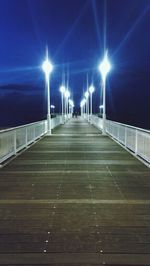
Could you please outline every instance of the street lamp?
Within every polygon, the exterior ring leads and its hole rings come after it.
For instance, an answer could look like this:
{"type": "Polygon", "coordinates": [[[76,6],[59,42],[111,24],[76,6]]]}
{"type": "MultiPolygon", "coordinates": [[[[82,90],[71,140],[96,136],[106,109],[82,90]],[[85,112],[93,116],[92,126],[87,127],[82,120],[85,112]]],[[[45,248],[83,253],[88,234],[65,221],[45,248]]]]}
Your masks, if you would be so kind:
{"type": "Polygon", "coordinates": [[[86,113],[88,120],[89,123],[89,92],[87,91],[85,92],[86,104],[86,113]]]}
{"type": "Polygon", "coordinates": [[[70,97],[70,93],[67,89],[67,91],[65,91],[65,97],[68,98],[70,97]]]}
{"type": "Polygon", "coordinates": [[[63,118],[64,114],[64,99],[65,87],[62,85],[60,88],[61,95],[62,107],[62,124],[64,121],[64,116],[63,118]]]}
{"type": "Polygon", "coordinates": [[[50,135],[51,135],[51,121],[50,106],[50,73],[51,73],[53,69],[53,65],[51,63],[48,58],[48,50],[46,50],[46,58],[42,65],[42,70],[44,71],[45,75],[45,83],[47,87],[47,134],[50,135]]]}
{"type": "Polygon", "coordinates": [[[73,113],[74,104],[72,100],[70,98],[69,101],[69,115],[71,116],[73,113]]]}
{"type": "Polygon", "coordinates": [[[103,60],[99,66],[99,70],[101,74],[102,78],[103,86],[103,133],[105,136],[106,132],[106,81],[107,75],[111,69],[111,65],[108,59],[108,53],[106,50],[103,60]]]}
{"type": "Polygon", "coordinates": [[[53,115],[54,113],[55,106],[53,105],[51,105],[51,109],[53,110],[53,115]]]}
{"type": "Polygon", "coordinates": [[[80,105],[81,111],[81,118],[83,116],[84,118],[85,114],[85,109],[86,99],[85,98],[81,101],[80,105]]]}
{"type": "Polygon", "coordinates": [[[103,115],[103,105],[100,105],[99,108],[100,116],[102,119],[103,115]]]}
{"type": "Polygon", "coordinates": [[[92,95],[94,91],[95,90],[93,85],[92,84],[89,88],[90,96],[90,110],[91,122],[92,124],[92,95]]]}
{"type": "Polygon", "coordinates": [[[70,93],[67,89],[65,92],[65,118],[68,118],[68,100],[70,96],[70,93]]]}

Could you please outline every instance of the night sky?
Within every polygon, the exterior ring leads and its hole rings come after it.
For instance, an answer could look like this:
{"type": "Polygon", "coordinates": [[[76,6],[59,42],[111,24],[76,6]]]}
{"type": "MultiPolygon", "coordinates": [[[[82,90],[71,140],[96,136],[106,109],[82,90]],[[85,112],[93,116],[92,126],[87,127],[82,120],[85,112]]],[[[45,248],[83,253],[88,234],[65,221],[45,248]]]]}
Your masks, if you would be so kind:
{"type": "Polygon", "coordinates": [[[45,48],[48,44],[49,52],[49,56],[54,65],[54,69],[51,78],[51,104],[56,105],[56,112],[61,112],[61,99],[59,90],[62,80],[62,73],[68,73],[69,77],[69,86],[76,108],[79,108],[80,102],[86,89],[86,77],[88,72],[89,84],[93,82],[95,89],[93,96],[93,109],[96,114],[99,110],[101,90],[100,86],[101,82],[98,70],[98,65],[103,56],[105,50],[108,49],[109,57],[112,65],[112,69],[107,80],[107,118],[136,126],[150,129],[150,13],[150,0],[35,0],[0,0],[0,110],[0,127],[7,126],[13,126],[40,120],[46,118],[46,93],[44,83],[44,76],[40,66],[45,56],[45,48]]]}

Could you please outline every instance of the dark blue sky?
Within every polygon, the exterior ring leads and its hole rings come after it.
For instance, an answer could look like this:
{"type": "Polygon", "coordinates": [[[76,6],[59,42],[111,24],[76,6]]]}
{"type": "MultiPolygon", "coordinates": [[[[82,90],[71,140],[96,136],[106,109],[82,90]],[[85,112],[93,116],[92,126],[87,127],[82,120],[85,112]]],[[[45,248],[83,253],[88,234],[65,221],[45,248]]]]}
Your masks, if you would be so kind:
{"type": "Polygon", "coordinates": [[[59,90],[63,71],[69,71],[69,83],[76,106],[78,106],[82,97],[83,89],[86,88],[86,75],[88,71],[90,81],[93,80],[96,90],[94,96],[95,113],[98,109],[100,96],[100,78],[97,67],[103,55],[104,49],[108,49],[110,57],[113,67],[108,79],[107,86],[107,114],[108,118],[138,126],[150,128],[150,123],[149,119],[150,107],[149,101],[150,95],[150,37],[149,33],[150,25],[150,0],[52,0],[0,0],[0,34],[1,36],[0,47],[0,114],[1,112],[0,124],[19,124],[25,122],[38,120],[45,117],[46,113],[44,82],[44,78],[40,66],[45,55],[45,46],[48,45],[49,49],[49,54],[54,65],[54,72],[52,73],[51,88],[51,103],[56,105],[59,112],[61,102],[59,90]]]}

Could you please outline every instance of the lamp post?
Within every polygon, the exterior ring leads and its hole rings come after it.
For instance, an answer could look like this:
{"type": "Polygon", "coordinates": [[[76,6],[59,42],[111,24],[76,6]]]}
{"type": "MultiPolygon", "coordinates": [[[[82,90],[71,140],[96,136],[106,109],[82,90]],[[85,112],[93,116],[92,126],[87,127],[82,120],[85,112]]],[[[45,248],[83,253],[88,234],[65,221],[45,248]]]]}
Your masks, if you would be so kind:
{"type": "Polygon", "coordinates": [[[86,99],[85,98],[81,101],[80,105],[81,111],[81,117],[84,117],[85,115],[85,109],[86,99]]]}
{"type": "Polygon", "coordinates": [[[68,100],[70,96],[70,93],[67,89],[65,92],[65,119],[68,119],[68,100]]]}
{"type": "Polygon", "coordinates": [[[94,91],[95,90],[93,85],[91,85],[89,89],[90,95],[90,120],[92,124],[92,95],[94,91]]]}
{"type": "Polygon", "coordinates": [[[86,104],[86,112],[88,123],[89,121],[89,92],[87,91],[85,92],[86,104]]]}
{"type": "Polygon", "coordinates": [[[53,69],[53,65],[51,63],[48,58],[48,48],[46,51],[46,58],[42,65],[42,68],[45,74],[45,83],[47,87],[47,134],[50,135],[51,135],[51,120],[50,105],[50,73],[51,73],[53,69]]]}
{"type": "Polygon", "coordinates": [[[62,85],[60,88],[61,95],[62,109],[62,123],[64,123],[64,99],[65,87],[62,85]]]}
{"type": "Polygon", "coordinates": [[[51,109],[53,110],[53,114],[54,114],[55,106],[53,105],[51,105],[51,109]]]}
{"type": "Polygon", "coordinates": [[[83,116],[83,105],[81,100],[80,104],[81,116],[82,118],[83,116]]]}
{"type": "Polygon", "coordinates": [[[99,107],[100,113],[100,117],[102,117],[103,109],[103,105],[100,105],[99,107]]]}
{"type": "Polygon", "coordinates": [[[85,120],[86,112],[86,100],[84,98],[85,103],[84,101],[83,110],[83,116],[85,120]]]}
{"type": "Polygon", "coordinates": [[[81,118],[83,115],[83,107],[81,103],[80,104],[81,118]]]}
{"type": "Polygon", "coordinates": [[[74,104],[72,100],[70,98],[69,100],[69,112],[70,118],[72,116],[73,112],[74,104]]]}
{"type": "Polygon", "coordinates": [[[102,132],[104,136],[106,133],[106,79],[107,75],[109,72],[111,68],[110,61],[109,63],[108,57],[108,53],[106,50],[103,60],[99,66],[99,70],[101,74],[102,78],[103,94],[103,130],[102,132]]]}

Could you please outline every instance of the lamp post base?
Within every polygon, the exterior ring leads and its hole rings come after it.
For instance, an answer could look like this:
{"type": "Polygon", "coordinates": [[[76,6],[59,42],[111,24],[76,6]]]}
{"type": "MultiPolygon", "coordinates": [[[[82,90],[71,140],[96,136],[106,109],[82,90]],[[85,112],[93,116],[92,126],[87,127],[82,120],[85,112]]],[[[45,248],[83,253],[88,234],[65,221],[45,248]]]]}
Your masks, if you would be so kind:
{"type": "Polygon", "coordinates": [[[49,136],[52,135],[51,131],[47,131],[47,134],[45,135],[49,136]]]}
{"type": "Polygon", "coordinates": [[[51,131],[51,115],[49,113],[47,116],[47,135],[51,135],[52,134],[51,131]]]}
{"type": "Polygon", "coordinates": [[[63,114],[62,115],[62,119],[61,123],[62,125],[65,124],[65,118],[63,114]]]}
{"type": "Polygon", "coordinates": [[[104,136],[108,135],[106,133],[106,114],[103,114],[103,124],[102,135],[104,136]]]}

